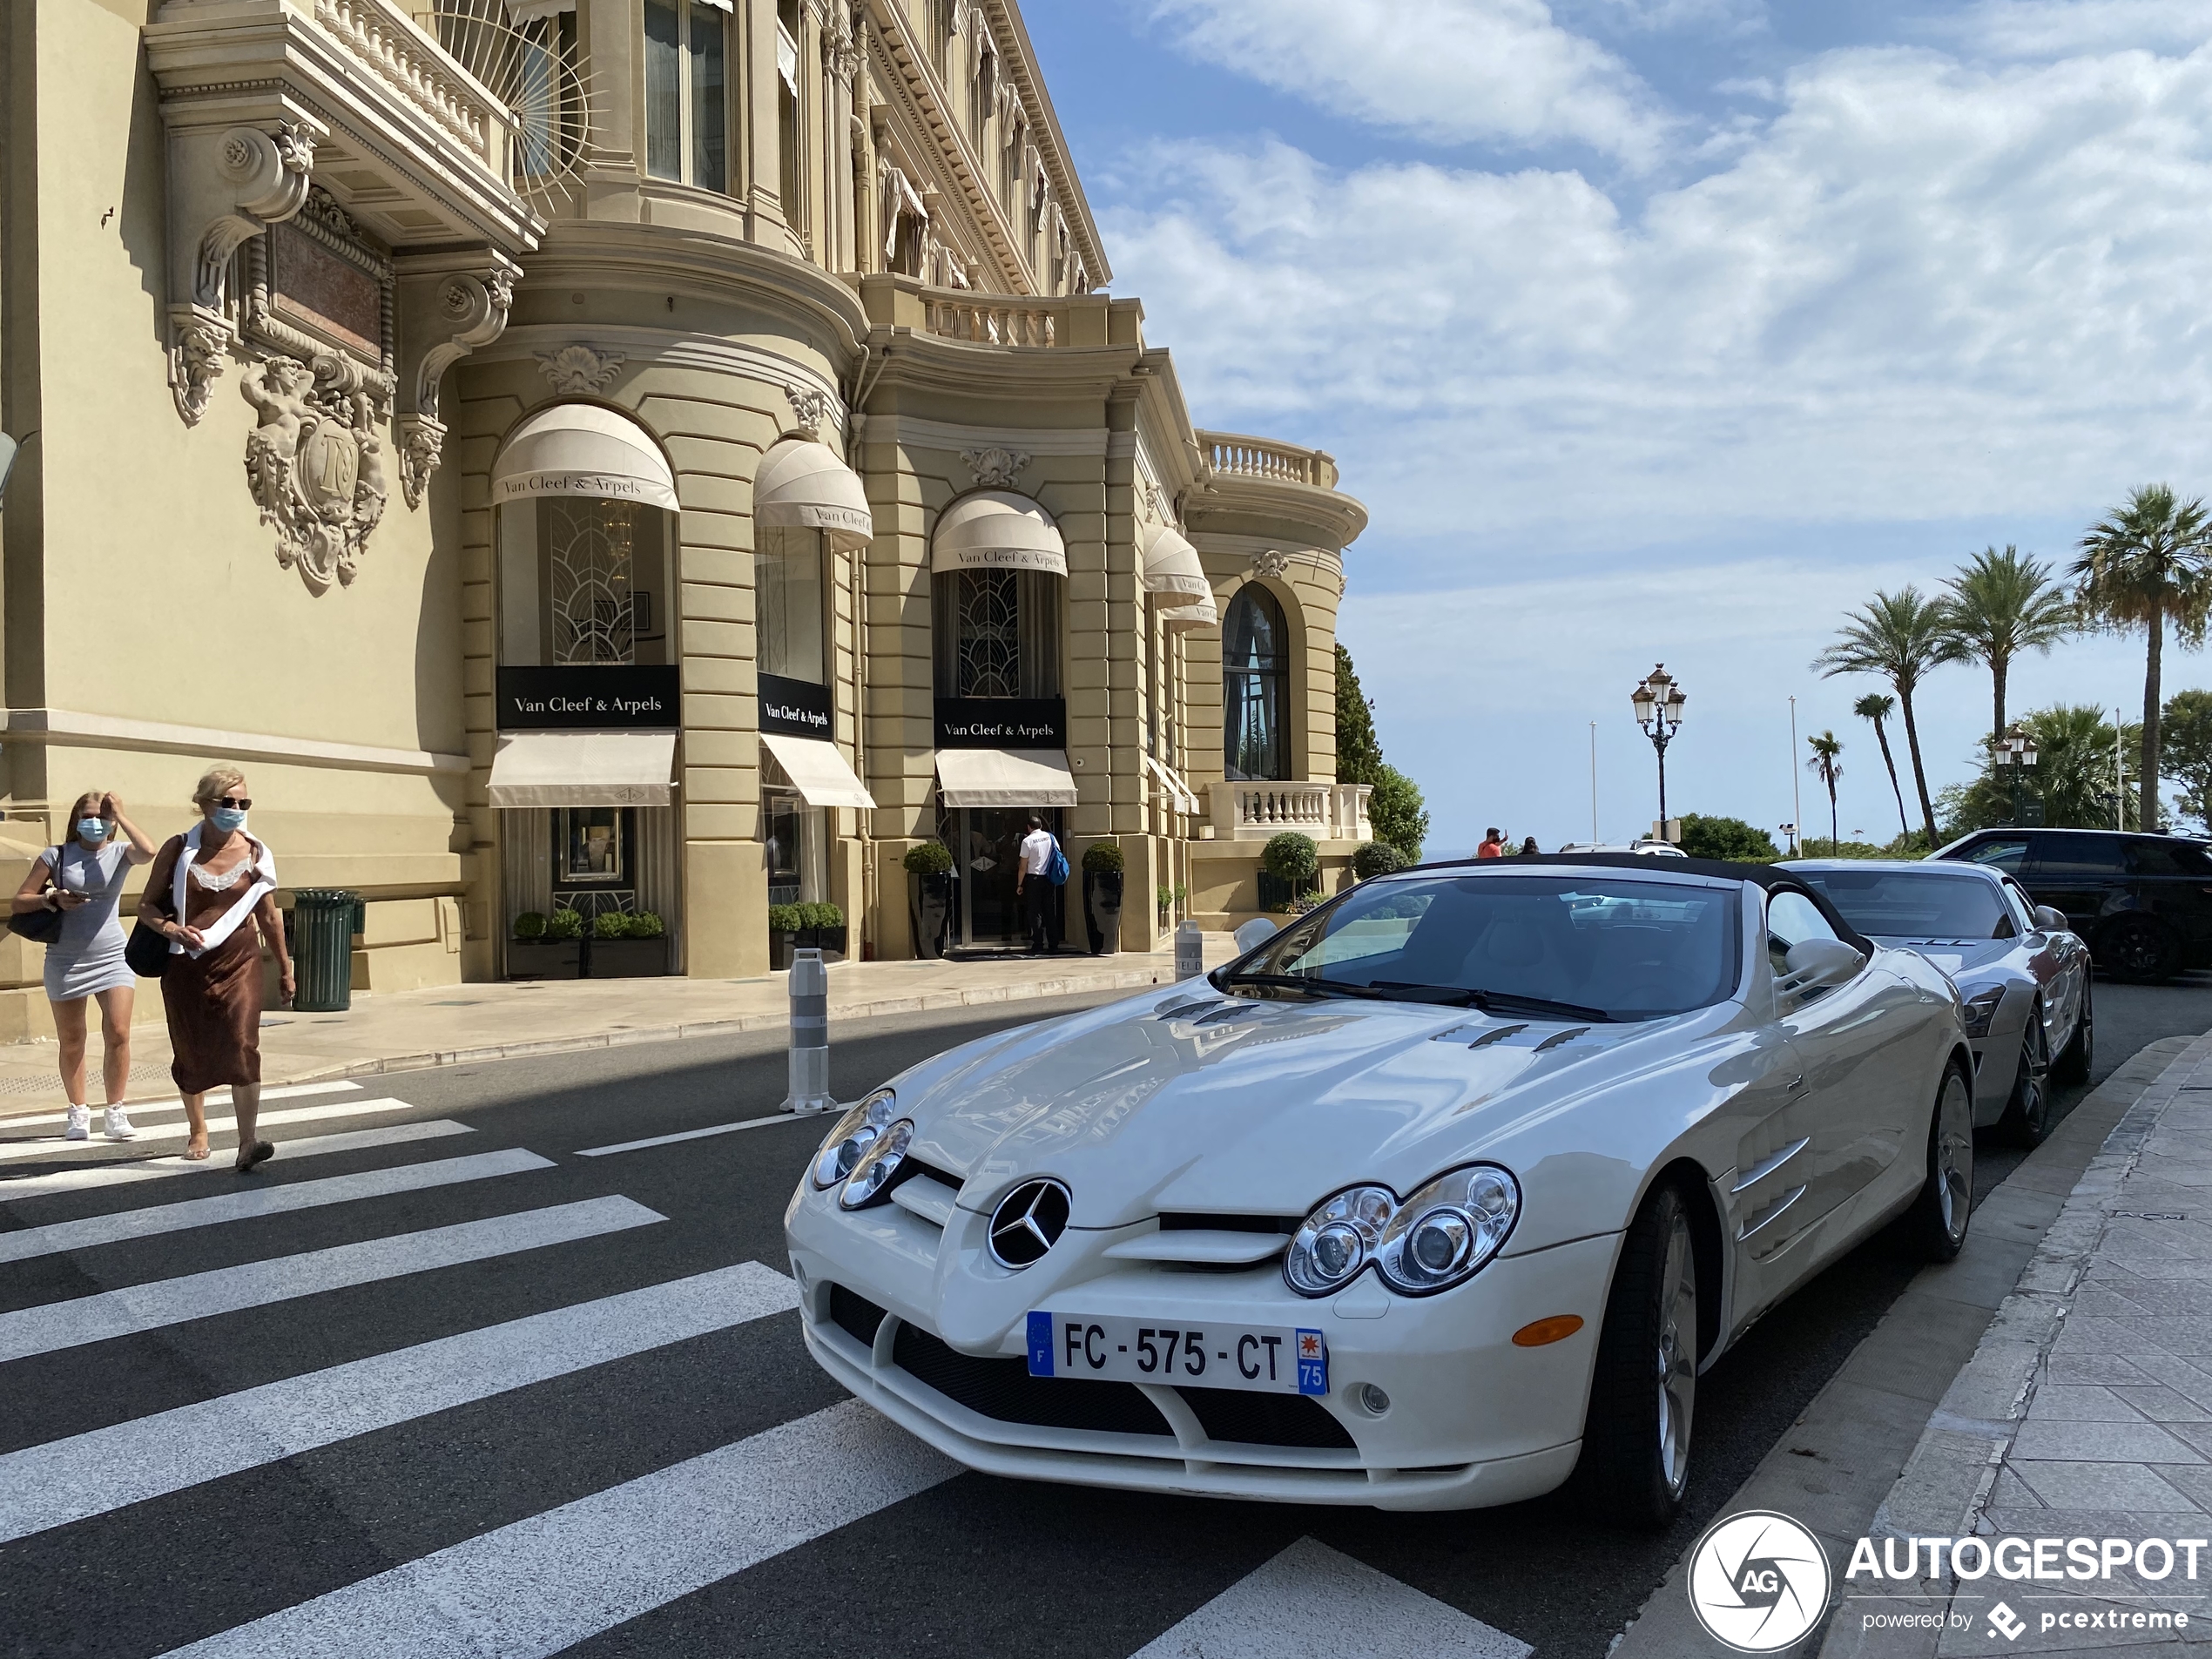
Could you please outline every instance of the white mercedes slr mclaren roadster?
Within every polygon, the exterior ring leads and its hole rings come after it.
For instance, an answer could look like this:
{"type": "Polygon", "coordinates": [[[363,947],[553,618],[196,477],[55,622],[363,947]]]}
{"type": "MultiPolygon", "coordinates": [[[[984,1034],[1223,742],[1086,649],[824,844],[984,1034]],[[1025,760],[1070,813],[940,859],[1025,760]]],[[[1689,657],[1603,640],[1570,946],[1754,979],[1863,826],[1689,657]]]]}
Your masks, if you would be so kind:
{"type": "Polygon", "coordinates": [[[1967,1231],[1973,1158],[1972,1060],[1953,986],[1919,954],[1869,942],[1797,874],[1758,867],[1587,853],[1422,867],[1359,884],[1205,978],[955,1048],[889,1081],[836,1123],[788,1205],[786,1227],[810,1352],[853,1394],[965,1465],[1003,1475],[1225,1497],[1434,1509],[1507,1504],[1575,1481],[1595,1513],[1627,1524],[1664,1525],[1689,1478],[1697,1378],[1769,1307],[1875,1230],[1899,1218],[1932,1258],[1955,1256],[1967,1231]]]}

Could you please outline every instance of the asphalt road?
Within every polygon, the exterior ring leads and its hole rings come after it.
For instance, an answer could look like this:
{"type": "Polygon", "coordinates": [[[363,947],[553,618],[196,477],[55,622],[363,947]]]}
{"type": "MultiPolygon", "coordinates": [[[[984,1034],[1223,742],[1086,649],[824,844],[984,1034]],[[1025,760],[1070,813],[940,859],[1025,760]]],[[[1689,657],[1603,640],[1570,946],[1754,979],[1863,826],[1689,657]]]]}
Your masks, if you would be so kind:
{"type": "MultiPolygon", "coordinates": [[[[1674,1531],[1655,1538],[1594,1531],[1559,1500],[1471,1514],[1412,1516],[1130,1496],[1011,1482],[948,1470],[849,1401],[804,1356],[787,1287],[755,1264],[781,1269],[780,1213],[819,1130],[792,1123],[595,1157],[583,1150],[772,1113],[783,1091],[781,1049],[756,1035],[417,1074],[271,1103],[281,1153],[250,1186],[216,1169],[110,1181],[119,1149],[15,1143],[39,1126],[1,1123],[0,1208],[0,1621],[10,1654],[256,1656],[583,1652],[596,1655],[1181,1656],[1219,1648],[1216,1629],[1274,1621],[1284,1656],[1405,1651],[1599,1656],[1658,1580],[1899,1292],[1918,1264],[1891,1238],[1875,1239],[1765,1320],[1701,1386],[1691,1506],[1674,1531]]],[[[1062,1001],[965,1023],[914,1016],[838,1033],[835,1082],[845,1096],[951,1042],[1073,1006],[1062,1001]]],[[[2212,978],[2164,988],[2099,985],[2100,1078],[2148,1040],[2212,1027],[2212,978]]],[[[1986,1190],[2017,1157],[1987,1146],[1977,1185],[1986,1190]]]]}

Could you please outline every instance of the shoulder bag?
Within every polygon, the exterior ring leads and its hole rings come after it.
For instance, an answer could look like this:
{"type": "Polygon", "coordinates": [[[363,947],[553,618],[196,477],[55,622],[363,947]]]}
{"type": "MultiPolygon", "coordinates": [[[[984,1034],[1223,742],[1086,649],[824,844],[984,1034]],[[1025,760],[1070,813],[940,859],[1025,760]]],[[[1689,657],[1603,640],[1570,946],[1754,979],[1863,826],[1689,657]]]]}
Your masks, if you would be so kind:
{"type": "MultiPolygon", "coordinates": [[[[8,919],[8,930],[19,939],[45,946],[53,945],[60,940],[65,918],[64,912],[57,907],[11,914],[8,919]]],[[[48,888],[58,888],[58,875],[62,850],[57,846],[54,866],[48,873],[48,888]]]]}
{"type": "MultiPolygon", "coordinates": [[[[126,942],[125,962],[138,977],[158,978],[163,975],[171,959],[170,940],[142,916],[136,921],[126,942]]],[[[149,872],[148,892],[153,892],[152,873],[161,868],[158,856],[149,872]]],[[[181,837],[172,839],[179,857],[185,855],[181,837]]]]}

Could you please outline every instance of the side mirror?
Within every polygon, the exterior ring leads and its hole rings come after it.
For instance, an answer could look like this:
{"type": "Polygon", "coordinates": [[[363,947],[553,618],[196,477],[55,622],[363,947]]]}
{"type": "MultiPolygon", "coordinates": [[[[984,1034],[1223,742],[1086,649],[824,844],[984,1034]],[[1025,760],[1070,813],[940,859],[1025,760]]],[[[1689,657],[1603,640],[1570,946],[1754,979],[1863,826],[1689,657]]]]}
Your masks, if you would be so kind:
{"type": "Polygon", "coordinates": [[[1790,948],[1785,958],[1786,974],[1778,988],[1788,994],[1817,988],[1824,988],[1841,985],[1858,974],[1866,959],[1854,948],[1838,940],[1817,937],[1802,941],[1790,948]]]}
{"type": "Polygon", "coordinates": [[[1279,931],[1278,924],[1264,917],[1248,921],[1236,929],[1233,936],[1239,955],[1246,954],[1264,943],[1279,931]]]}
{"type": "Polygon", "coordinates": [[[2034,919],[2039,927],[2047,931],[2068,931],[2069,924],[2064,913],[2052,907],[2039,906],[2034,908],[2034,919]]]}

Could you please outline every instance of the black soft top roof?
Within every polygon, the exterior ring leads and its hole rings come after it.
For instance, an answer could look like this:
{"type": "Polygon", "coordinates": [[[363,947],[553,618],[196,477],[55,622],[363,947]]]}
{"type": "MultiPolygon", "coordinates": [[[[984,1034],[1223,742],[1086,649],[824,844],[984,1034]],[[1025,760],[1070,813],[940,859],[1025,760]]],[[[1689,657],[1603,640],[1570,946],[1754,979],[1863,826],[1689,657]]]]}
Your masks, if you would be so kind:
{"type": "Polygon", "coordinates": [[[1842,940],[1871,954],[1876,947],[1847,922],[1826,894],[1805,881],[1798,873],[1770,864],[1622,853],[1526,854],[1493,860],[1464,859],[1417,866],[1415,871],[1460,870],[1502,875],[1572,867],[1601,868],[1650,875],[1686,874],[1753,883],[1768,891],[1786,890],[1802,894],[1814,905],[1842,940]]]}

